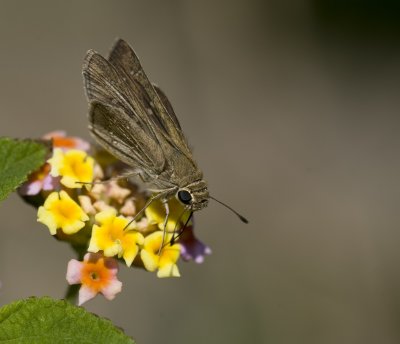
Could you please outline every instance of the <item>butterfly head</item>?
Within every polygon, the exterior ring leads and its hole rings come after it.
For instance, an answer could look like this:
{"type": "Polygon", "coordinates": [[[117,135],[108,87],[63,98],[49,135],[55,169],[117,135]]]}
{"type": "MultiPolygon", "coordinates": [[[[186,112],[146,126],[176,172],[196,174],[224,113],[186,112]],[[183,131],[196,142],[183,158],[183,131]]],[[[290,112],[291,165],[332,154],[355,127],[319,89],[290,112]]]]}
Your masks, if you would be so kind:
{"type": "Polygon", "coordinates": [[[209,198],[209,194],[206,182],[202,180],[200,180],[186,186],[186,187],[179,188],[178,193],[177,191],[176,197],[184,206],[189,208],[193,211],[200,210],[204,208],[208,205],[209,198]]]}

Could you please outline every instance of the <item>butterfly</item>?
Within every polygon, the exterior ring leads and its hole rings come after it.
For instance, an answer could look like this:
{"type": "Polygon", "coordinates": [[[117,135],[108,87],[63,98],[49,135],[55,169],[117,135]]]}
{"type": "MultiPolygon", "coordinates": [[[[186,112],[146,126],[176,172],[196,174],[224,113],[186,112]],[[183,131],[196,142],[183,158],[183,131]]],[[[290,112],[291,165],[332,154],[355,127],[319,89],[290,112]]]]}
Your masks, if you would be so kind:
{"type": "Polygon", "coordinates": [[[169,214],[168,200],[175,197],[180,201],[186,211],[190,211],[189,219],[193,213],[206,207],[210,199],[217,201],[235,213],[243,222],[248,223],[246,219],[230,207],[210,195],[206,181],[194,158],[178,119],[169,100],[159,87],[151,83],[145,73],[137,56],[131,47],[123,40],[119,38],[114,45],[107,59],[93,50],[88,51],[84,60],[83,69],[84,86],[89,105],[89,130],[98,143],[110,153],[129,166],[128,175],[138,175],[144,182],[153,195],[135,217],[139,216],[151,203],[157,199],[161,200],[164,205],[166,212],[164,224],[165,229],[169,214]]]}

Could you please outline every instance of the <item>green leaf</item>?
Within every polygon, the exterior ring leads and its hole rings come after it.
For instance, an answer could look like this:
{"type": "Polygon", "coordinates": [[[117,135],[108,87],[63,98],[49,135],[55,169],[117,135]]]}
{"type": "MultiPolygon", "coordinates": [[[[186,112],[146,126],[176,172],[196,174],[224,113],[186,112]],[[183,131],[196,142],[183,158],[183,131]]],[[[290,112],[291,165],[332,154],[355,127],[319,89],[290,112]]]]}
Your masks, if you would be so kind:
{"type": "Polygon", "coordinates": [[[108,320],[87,312],[84,308],[75,306],[65,301],[54,300],[48,297],[39,298],[33,297],[28,299],[17,301],[0,309],[0,343],[37,344],[78,343],[83,344],[126,344],[124,343],[134,344],[133,340],[124,334],[122,330],[116,327],[108,320]]]}
{"type": "Polygon", "coordinates": [[[0,201],[3,200],[22,183],[27,180],[27,176],[44,164],[47,150],[46,146],[43,144],[29,140],[18,140],[2,137],[0,139],[0,201]]]}

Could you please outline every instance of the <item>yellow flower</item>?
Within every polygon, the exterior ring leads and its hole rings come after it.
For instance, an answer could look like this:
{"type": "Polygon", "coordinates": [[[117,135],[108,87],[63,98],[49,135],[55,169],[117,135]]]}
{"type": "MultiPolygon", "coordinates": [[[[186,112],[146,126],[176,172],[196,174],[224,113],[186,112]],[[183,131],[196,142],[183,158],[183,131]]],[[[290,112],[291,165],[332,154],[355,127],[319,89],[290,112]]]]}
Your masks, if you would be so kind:
{"type": "Polygon", "coordinates": [[[38,210],[38,221],[46,225],[49,229],[51,234],[55,235],[59,227],[66,234],[73,234],[77,232],[86,225],[85,223],[89,218],[79,205],[64,191],[60,192],[52,192],[45,201],[43,206],[40,206],[38,210]]]}
{"type": "Polygon", "coordinates": [[[73,149],[65,152],[61,149],[55,148],[52,158],[48,160],[51,166],[50,174],[54,177],[61,176],[61,183],[68,188],[80,188],[85,184],[77,183],[80,182],[90,183],[93,181],[94,171],[94,159],[87,155],[84,151],[73,149]]]}
{"type": "Polygon", "coordinates": [[[139,245],[143,244],[144,239],[142,234],[137,232],[133,232],[132,229],[135,229],[136,224],[132,223],[129,227],[125,229],[130,220],[121,216],[116,216],[116,209],[108,209],[97,214],[95,218],[100,225],[93,225],[92,235],[88,250],[95,253],[101,250],[104,252],[104,256],[108,257],[112,257],[116,255],[123,258],[128,266],[130,266],[135,258],[139,250],[139,245]]]}
{"type": "Polygon", "coordinates": [[[163,232],[158,231],[149,235],[145,238],[143,247],[141,251],[141,258],[145,267],[149,271],[154,271],[158,269],[157,275],[159,278],[168,277],[181,277],[176,263],[180,255],[180,244],[175,244],[171,246],[169,243],[173,235],[166,233],[163,247],[159,255],[159,249],[162,244],[163,232]]]}
{"type": "MultiPolygon", "coordinates": [[[[178,200],[173,198],[168,201],[169,211],[169,215],[167,224],[166,231],[172,233],[174,230],[179,231],[180,227],[177,225],[178,219],[182,226],[188,219],[190,213],[191,212],[187,211],[183,214],[184,208],[178,200]]],[[[166,214],[164,206],[161,201],[157,200],[150,204],[150,206],[146,208],[145,213],[150,223],[157,224],[160,230],[164,230],[164,222],[166,214]]]]}

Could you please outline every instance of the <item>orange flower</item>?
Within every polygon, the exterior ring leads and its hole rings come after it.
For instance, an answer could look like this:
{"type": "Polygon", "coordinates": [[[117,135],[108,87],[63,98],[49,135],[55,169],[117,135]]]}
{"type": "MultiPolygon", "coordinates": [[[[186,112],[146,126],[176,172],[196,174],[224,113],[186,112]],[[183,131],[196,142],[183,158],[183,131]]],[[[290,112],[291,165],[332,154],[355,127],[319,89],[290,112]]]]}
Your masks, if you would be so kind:
{"type": "Polygon", "coordinates": [[[66,136],[66,132],[64,131],[53,131],[43,136],[44,139],[52,140],[54,149],[55,148],[60,148],[64,150],[75,149],[82,150],[87,152],[88,151],[90,147],[89,143],[79,138],[66,136]]]}
{"type": "Polygon", "coordinates": [[[111,300],[115,298],[116,294],[120,292],[122,288],[122,282],[119,281],[116,276],[118,271],[118,264],[116,260],[112,258],[107,258],[99,254],[89,253],[84,256],[83,263],[74,259],[69,260],[66,278],[69,284],[82,284],[82,285],[79,291],[79,298],[78,302],[80,306],[85,302],[95,297],[99,293],[103,294],[106,299],[111,300]]]}

